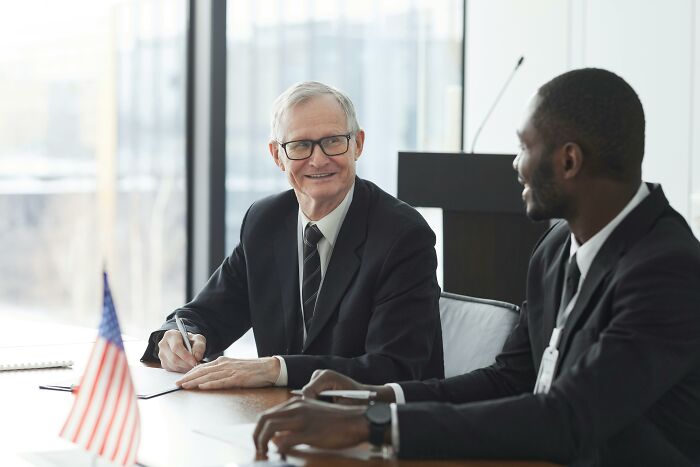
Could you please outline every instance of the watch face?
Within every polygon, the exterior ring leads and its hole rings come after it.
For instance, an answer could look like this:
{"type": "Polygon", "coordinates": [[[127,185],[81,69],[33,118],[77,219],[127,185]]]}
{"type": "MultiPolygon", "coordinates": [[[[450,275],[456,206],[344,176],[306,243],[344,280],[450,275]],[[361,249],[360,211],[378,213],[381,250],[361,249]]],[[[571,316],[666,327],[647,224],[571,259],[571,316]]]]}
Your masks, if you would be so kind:
{"type": "Polygon", "coordinates": [[[366,415],[367,419],[373,424],[382,425],[389,424],[391,421],[391,412],[389,404],[381,402],[373,403],[367,408],[366,415]]]}

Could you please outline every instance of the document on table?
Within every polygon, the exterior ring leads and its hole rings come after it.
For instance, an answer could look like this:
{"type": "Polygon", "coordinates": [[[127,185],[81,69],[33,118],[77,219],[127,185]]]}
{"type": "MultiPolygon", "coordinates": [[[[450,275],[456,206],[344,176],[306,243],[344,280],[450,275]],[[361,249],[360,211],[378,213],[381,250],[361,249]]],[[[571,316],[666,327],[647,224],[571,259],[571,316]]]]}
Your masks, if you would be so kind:
{"type": "MultiPolygon", "coordinates": [[[[232,445],[242,452],[253,457],[255,454],[255,447],[252,440],[252,435],[255,428],[255,423],[239,424],[212,426],[192,429],[194,432],[232,445]]],[[[371,450],[367,443],[345,449],[331,450],[314,448],[304,444],[296,446],[294,449],[300,453],[311,453],[332,454],[341,457],[366,460],[383,456],[383,452],[378,453],[371,450]]],[[[276,449],[273,444],[270,444],[270,451],[274,454],[276,449]]],[[[289,455],[294,456],[293,452],[289,455]]],[[[258,465],[252,463],[249,465],[258,465]]]]}
{"type": "MultiPolygon", "coordinates": [[[[256,450],[254,445],[252,436],[255,428],[255,423],[249,423],[245,424],[234,424],[215,427],[194,428],[192,431],[201,435],[211,438],[233,445],[236,453],[236,457],[243,458],[255,459],[256,455],[256,450]]],[[[281,459],[274,447],[271,447],[267,460],[252,460],[249,462],[241,462],[226,464],[226,467],[295,467],[294,464],[281,459]]]]}
{"type": "Polygon", "coordinates": [[[194,428],[193,431],[202,435],[224,442],[245,448],[255,454],[255,447],[253,444],[252,437],[256,424],[254,423],[246,423],[242,424],[221,425],[214,427],[208,426],[201,428],[194,428]]]}
{"type": "Polygon", "coordinates": [[[28,452],[20,453],[21,457],[30,462],[32,466],[41,467],[117,467],[117,464],[110,462],[106,459],[102,458],[82,449],[77,448],[61,450],[28,452]]]}
{"type": "MultiPolygon", "coordinates": [[[[169,372],[160,368],[154,368],[138,365],[140,366],[130,366],[129,369],[138,399],[149,399],[164,394],[176,391],[181,389],[174,383],[184,375],[180,373],[169,372]]],[[[64,391],[72,391],[73,387],[78,385],[80,376],[77,376],[77,380],[65,380],[38,386],[42,389],[46,389],[64,391]]]]}

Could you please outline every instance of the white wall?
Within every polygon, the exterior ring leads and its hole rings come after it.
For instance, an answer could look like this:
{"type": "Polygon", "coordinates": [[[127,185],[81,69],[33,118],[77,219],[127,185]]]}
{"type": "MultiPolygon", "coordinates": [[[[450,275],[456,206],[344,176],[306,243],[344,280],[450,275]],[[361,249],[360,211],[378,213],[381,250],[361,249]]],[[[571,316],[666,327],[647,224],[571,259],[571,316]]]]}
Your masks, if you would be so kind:
{"type": "Polygon", "coordinates": [[[661,183],[672,206],[688,219],[696,233],[700,234],[700,96],[700,39],[696,32],[700,23],[700,13],[695,0],[469,0],[467,15],[467,85],[466,145],[468,149],[479,124],[520,54],[525,56],[525,62],[483,131],[475,148],[476,152],[515,152],[517,147],[515,132],[527,101],[541,84],[566,70],[587,66],[607,68],[625,78],[638,93],[644,106],[647,120],[646,147],[643,175],[645,180],[661,183]]]}

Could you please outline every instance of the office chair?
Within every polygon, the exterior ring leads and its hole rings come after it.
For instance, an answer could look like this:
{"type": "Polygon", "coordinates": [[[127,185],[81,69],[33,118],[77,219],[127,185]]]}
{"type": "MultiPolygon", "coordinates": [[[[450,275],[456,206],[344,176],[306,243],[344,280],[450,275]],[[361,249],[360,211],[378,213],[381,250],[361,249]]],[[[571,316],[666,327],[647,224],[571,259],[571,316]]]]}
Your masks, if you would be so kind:
{"type": "Polygon", "coordinates": [[[519,308],[513,304],[492,300],[478,298],[443,292],[439,303],[443,343],[445,377],[456,376],[494,363],[496,355],[501,351],[506,339],[517,322],[519,314],[519,308]]]}

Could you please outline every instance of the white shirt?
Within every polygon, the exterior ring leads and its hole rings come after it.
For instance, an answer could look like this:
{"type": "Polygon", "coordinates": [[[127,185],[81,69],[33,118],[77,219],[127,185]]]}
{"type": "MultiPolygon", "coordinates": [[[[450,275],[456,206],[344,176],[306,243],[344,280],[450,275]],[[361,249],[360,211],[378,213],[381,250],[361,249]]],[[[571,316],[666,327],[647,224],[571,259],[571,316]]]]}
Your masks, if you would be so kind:
{"type": "MultiPolygon", "coordinates": [[[[307,224],[316,225],[323,235],[317,245],[319,255],[321,271],[321,280],[319,286],[319,290],[321,289],[337,237],[352,201],[354,192],[354,182],[349,191],[339,205],[332,211],[318,221],[312,221],[303,213],[300,206],[298,213],[297,246],[297,250],[299,273],[299,296],[303,321],[303,305],[302,290],[303,264],[303,235],[307,224]]],[[[279,360],[280,366],[280,372],[275,383],[276,386],[286,386],[288,382],[288,377],[286,364],[283,358],[279,356],[274,356],[279,360]]],[[[303,328],[303,341],[305,341],[307,336],[305,326],[303,328]]]]}
{"type": "MultiPolygon", "coordinates": [[[[578,291],[586,276],[597,253],[613,231],[632,210],[636,207],[649,195],[650,191],[646,184],[642,182],[636,193],[624,208],[604,227],[586,242],[582,245],[579,244],[572,232],[571,236],[570,257],[577,253],[576,259],[581,275],[579,281],[577,292],[572,298],[565,311],[566,318],[573,308],[578,297],[578,291]]],[[[386,385],[390,387],[394,390],[396,404],[391,404],[392,425],[391,428],[392,444],[395,452],[399,452],[399,441],[398,412],[396,405],[405,403],[405,395],[400,385],[395,383],[390,383],[386,385]]]]}

